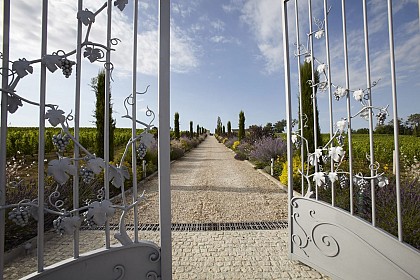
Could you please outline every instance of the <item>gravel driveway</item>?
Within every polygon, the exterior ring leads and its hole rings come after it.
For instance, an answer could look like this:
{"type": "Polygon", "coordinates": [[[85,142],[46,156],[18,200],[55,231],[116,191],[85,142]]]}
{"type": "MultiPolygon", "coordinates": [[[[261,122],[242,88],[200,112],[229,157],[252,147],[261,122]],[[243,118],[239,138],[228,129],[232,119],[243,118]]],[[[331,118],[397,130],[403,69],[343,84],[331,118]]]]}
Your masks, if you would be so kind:
{"type": "MultiPolygon", "coordinates": [[[[248,162],[235,160],[233,152],[217,141],[214,136],[210,136],[196,148],[171,165],[172,211],[172,223],[228,222],[278,221],[287,219],[287,194],[276,184],[253,168],[248,162]]],[[[158,183],[157,176],[140,184],[139,193],[145,190],[147,200],[141,203],[139,209],[139,223],[158,223],[158,183]]],[[[128,222],[132,217],[127,217],[128,222]]]]}

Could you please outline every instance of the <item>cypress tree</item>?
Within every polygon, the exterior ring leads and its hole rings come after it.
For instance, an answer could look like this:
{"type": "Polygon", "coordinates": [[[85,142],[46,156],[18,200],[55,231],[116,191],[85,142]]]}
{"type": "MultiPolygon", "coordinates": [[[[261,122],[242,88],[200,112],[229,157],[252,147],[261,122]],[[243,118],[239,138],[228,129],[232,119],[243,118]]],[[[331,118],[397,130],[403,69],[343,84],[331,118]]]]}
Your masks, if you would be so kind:
{"type": "Polygon", "coordinates": [[[174,117],[174,121],[175,137],[178,141],[180,138],[179,121],[179,114],[180,113],[176,112],[174,117]]]}
{"type": "Polygon", "coordinates": [[[216,134],[220,135],[222,132],[222,122],[220,117],[218,115],[217,123],[216,134]]]}
{"type": "Polygon", "coordinates": [[[197,123],[196,132],[196,137],[198,138],[200,134],[200,127],[197,123]]]}
{"type": "Polygon", "coordinates": [[[231,123],[229,120],[227,123],[227,129],[228,137],[232,136],[231,135],[231,123]]]}
{"type": "MultiPolygon", "coordinates": [[[[91,87],[95,94],[96,98],[95,109],[94,113],[96,129],[96,133],[95,154],[99,157],[104,158],[104,130],[105,124],[104,120],[105,108],[105,70],[101,70],[96,77],[91,79],[91,87]]],[[[114,158],[114,132],[116,125],[116,120],[112,118],[112,105],[110,102],[109,107],[109,158],[111,162],[114,158]]],[[[109,98],[111,101],[111,93],[110,94],[109,98]]]]}
{"type": "Polygon", "coordinates": [[[243,111],[241,110],[239,114],[239,125],[238,140],[241,141],[245,136],[245,116],[243,111]]]}
{"type": "Polygon", "coordinates": [[[194,134],[193,129],[193,121],[190,121],[190,138],[193,138],[194,135],[193,132],[194,134]]]}
{"type": "MultiPolygon", "coordinates": [[[[307,81],[312,81],[312,74],[311,63],[306,62],[300,67],[301,81],[301,87],[302,109],[302,116],[307,116],[304,120],[307,126],[303,128],[303,134],[304,138],[308,141],[309,152],[311,153],[315,151],[314,142],[314,122],[313,103],[314,101],[316,106],[316,95],[317,87],[315,87],[315,98],[312,97],[313,94],[311,85],[307,81]]],[[[322,145],[322,140],[320,130],[318,112],[317,106],[316,108],[315,117],[317,121],[317,125],[316,129],[317,133],[317,141],[318,147],[322,145]]],[[[315,71],[315,84],[319,82],[319,75],[317,71],[315,71]]],[[[299,121],[299,127],[301,125],[299,121]]]]}

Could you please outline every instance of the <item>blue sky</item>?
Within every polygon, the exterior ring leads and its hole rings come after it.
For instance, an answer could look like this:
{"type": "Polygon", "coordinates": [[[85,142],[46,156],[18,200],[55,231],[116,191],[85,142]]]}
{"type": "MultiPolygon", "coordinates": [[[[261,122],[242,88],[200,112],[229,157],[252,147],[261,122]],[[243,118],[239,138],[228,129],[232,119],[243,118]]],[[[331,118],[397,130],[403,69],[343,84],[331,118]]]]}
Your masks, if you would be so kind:
{"type": "MultiPolygon", "coordinates": [[[[246,125],[272,123],[285,118],[281,22],[280,1],[268,0],[198,0],[192,1],[172,0],[171,7],[171,115],[178,111],[180,115],[181,130],[188,130],[190,120],[213,131],[219,115],[224,125],[231,120],[233,128],[237,127],[239,110],[245,111],[246,125]]],[[[420,95],[420,31],[417,0],[394,0],[394,12],[397,82],[399,115],[404,118],[413,113],[419,113],[420,95]]],[[[149,92],[138,99],[138,119],[148,121],[144,114],[146,106],[157,112],[157,69],[158,39],[157,26],[158,0],[141,0],[139,12],[137,90],[142,91],[150,84],[149,92]]],[[[131,0],[123,13],[113,8],[113,36],[122,40],[116,47],[111,59],[114,65],[112,89],[114,112],[118,127],[130,127],[130,123],[120,117],[126,113],[122,101],[131,93],[132,15],[133,4],[131,0]]],[[[373,94],[374,105],[382,107],[392,103],[390,83],[387,20],[387,5],[385,0],[369,0],[368,4],[372,81],[381,79],[373,94]]],[[[40,2],[12,1],[11,44],[11,60],[22,58],[32,60],[40,57],[40,2]]],[[[75,49],[76,39],[76,1],[60,0],[50,0],[48,49],[50,53],[59,49],[67,51],[75,49]]],[[[361,1],[347,1],[347,13],[350,79],[350,89],[366,88],[362,24],[361,1]]],[[[341,28],[341,1],[330,0],[330,35],[332,82],[344,86],[344,73],[341,28]]],[[[58,72],[48,74],[47,102],[57,104],[66,112],[74,111],[74,90],[75,74],[66,79],[58,72]]],[[[89,86],[90,79],[97,74],[102,65],[83,60],[81,126],[93,126],[94,95],[89,86]]],[[[38,126],[38,107],[26,104],[15,113],[9,116],[9,125],[14,126],[38,126]]],[[[34,73],[22,79],[17,88],[17,93],[31,100],[39,100],[39,66],[34,66],[34,73]]],[[[105,13],[97,17],[92,29],[92,41],[105,43],[105,13]]],[[[319,93],[320,122],[323,132],[328,130],[328,99],[326,93],[319,93]]],[[[301,41],[307,40],[304,34],[308,32],[307,13],[307,1],[299,1],[301,8],[301,41]]],[[[325,61],[324,38],[315,42],[314,54],[321,61],[325,61]]],[[[336,120],[346,116],[343,100],[333,102],[336,120]]],[[[323,1],[312,0],[314,16],[322,20],[323,1]]],[[[94,12],[103,4],[103,0],[86,1],[85,7],[94,12]]],[[[367,122],[358,118],[353,121],[355,127],[367,127],[367,122]]],[[[296,87],[294,87],[293,115],[297,115],[296,87]]],[[[352,99],[352,112],[361,109],[360,105],[352,99]]],[[[296,73],[296,59],[291,55],[292,72],[296,73]]],[[[292,0],[289,13],[294,13],[292,0]]],[[[292,83],[297,84],[294,73],[292,83]]],[[[292,37],[294,26],[290,25],[292,37]]]]}

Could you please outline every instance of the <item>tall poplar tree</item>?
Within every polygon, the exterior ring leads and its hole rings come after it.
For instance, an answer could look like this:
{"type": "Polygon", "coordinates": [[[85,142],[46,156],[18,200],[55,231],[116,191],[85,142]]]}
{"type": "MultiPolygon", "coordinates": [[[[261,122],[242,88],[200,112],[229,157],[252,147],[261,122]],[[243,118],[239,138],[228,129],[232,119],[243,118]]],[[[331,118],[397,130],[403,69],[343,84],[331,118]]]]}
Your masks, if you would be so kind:
{"type": "Polygon", "coordinates": [[[193,129],[193,121],[190,121],[190,138],[193,138],[194,134],[193,129]]]}
{"type": "Polygon", "coordinates": [[[231,123],[229,120],[227,123],[227,129],[228,137],[232,136],[231,135],[231,123]]]}
{"type": "MultiPolygon", "coordinates": [[[[99,157],[104,158],[104,143],[105,113],[105,70],[101,70],[96,77],[91,79],[91,87],[95,94],[96,98],[95,109],[94,113],[96,129],[96,133],[95,154],[99,157]]],[[[114,132],[116,125],[116,120],[112,118],[112,105],[110,102],[109,107],[109,159],[111,162],[114,158],[114,132]]],[[[109,92],[109,100],[111,100],[111,92],[109,92]]]]}
{"type": "MultiPolygon", "coordinates": [[[[318,111],[316,101],[317,103],[316,95],[317,87],[315,87],[315,98],[313,98],[313,93],[311,84],[307,82],[312,80],[312,74],[311,63],[306,62],[300,66],[301,82],[301,87],[302,109],[302,116],[304,116],[304,125],[306,122],[306,127],[303,128],[303,134],[304,138],[308,141],[309,152],[311,153],[315,151],[314,142],[314,132],[316,128],[317,134],[317,141],[318,147],[322,145],[322,140],[319,123],[318,111]],[[315,102],[316,111],[314,116],[313,107],[313,102],[315,102]],[[316,120],[317,126],[318,127],[314,128],[314,118],[315,116],[316,120]]],[[[316,85],[319,81],[319,75],[316,70],[314,76],[316,85]]],[[[299,128],[301,124],[299,121],[299,128]]]]}
{"type": "Polygon", "coordinates": [[[174,118],[174,123],[175,137],[178,141],[180,138],[179,121],[179,114],[180,113],[176,112],[174,118]]]}
{"type": "Polygon", "coordinates": [[[245,116],[243,111],[241,110],[239,114],[239,125],[238,140],[240,141],[245,138],[245,116]]]}

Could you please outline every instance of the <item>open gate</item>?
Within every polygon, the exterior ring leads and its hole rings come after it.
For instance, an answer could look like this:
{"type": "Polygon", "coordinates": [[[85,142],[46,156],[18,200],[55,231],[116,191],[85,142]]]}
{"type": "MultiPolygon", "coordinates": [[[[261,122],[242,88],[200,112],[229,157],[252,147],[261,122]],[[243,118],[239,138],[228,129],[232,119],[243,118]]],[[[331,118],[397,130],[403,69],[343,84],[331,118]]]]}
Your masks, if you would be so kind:
{"type": "MultiPolygon", "coordinates": [[[[394,151],[400,151],[399,144],[396,81],[394,49],[392,1],[388,0],[388,18],[389,50],[391,81],[388,92],[392,92],[393,103],[391,108],[381,102],[379,98],[373,102],[374,87],[382,81],[371,81],[367,7],[366,0],[362,0],[362,10],[363,23],[358,27],[354,27],[363,34],[364,60],[358,69],[365,67],[366,76],[363,89],[350,85],[350,70],[348,58],[348,48],[347,39],[346,0],[341,0],[341,11],[335,6],[329,6],[328,2],[340,6],[336,2],[324,0],[320,19],[316,18],[312,5],[314,1],[284,0],[282,4],[282,13],[287,127],[289,208],[289,248],[291,258],[301,261],[338,279],[420,279],[420,252],[406,244],[402,235],[401,201],[400,192],[400,155],[396,153],[394,162],[396,186],[396,204],[398,224],[398,238],[376,227],[376,212],[375,191],[382,187],[387,188],[389,183],[382,168],[375,160],[373,126],[375,122],[382,123],[392,110],[394,122],[394,151]],[[361,117],[367,120],[369,133],[370,152],[366,156],[368,174],[363,174],[354,164],[352,149],[352,122],[361,117]],[[322,144],[318,142],[317,128],[317,109],[321,102],[326,102],[329,109],[329,140],[322,144]],[[369,191],[371,200],[369,211],[371,215],[370,221],[359,218],[355,208],[357,198],[369,191]],[[341,16],[342,24],[340,35],[336,27],[333,34],[328,20],[333,11],[341,16]],[[337,49],[337,38],[341,40],[343,57],[332,59],[330,43],[333,37],[337,49]],[[294,166],[299,166],[301,180],[297,183],[301,196],[293,196],[293,182],[294,166]],[[299,121],[295,124],[292,117],[292,98],[295,94],[299,96],[299,121]],[[337,204],[337,193],[343,188],[348,190],[348,209],[337,204]],[[343,84],[339,84],[337,75],[330,70],[335,63],[341,63],[344,79],[343,84]],[[309,98],[312,106],[312,116],[308,116],[304,111],[302,103],[304,98],[309,98]],[[310,69],[310,78],[304,81],[300,70],[304,61],[310,69]],[[311,89],[309,97],[302,94],[306,85],[311,89]],[[311,127],[313,132],[311,140],[304,132],[311,127]],[[293,163],[294,154],[301,158],[301,163],[293,163]],[[329,199],[321,198],[321,191],[328,194],[329,199]],[[318,98],[320,92],[326,93],[327,98],[318,98]],[[341,105],[346,110],[333,110],[341,105]],[[296,62],[297,68],[290,64],[296,62]],[[293,34],[293,38],[289,38],[289,34],[293,34]]],[[[317,1],[318,5],[323,1],[317,1]]]]}
{"type": "MultiPolygon", "coordinates": [[[[41,36],[41,53],[39,58],[21,58],[11,61],[9,57],[9,50],[14,47],[10,43],[10,0],[3,0],[3,43],[1,72],[2,76],[0,159],[0,279],[3,279],[5,254],[4,250],[6,214],[15,223],[24,225],[32,218],[37,220],[37,271],[24,279],[172,279],[171,258],[171,239],[169,135],[170,119],[169,80],[169,44],[170,0],[159,1],[159,78],[158,82],[159,102],[159,128],[158,135],[159,163],[160,245],[139,238],[138,226],[134,227],[134,237],[129,237],[126,228],[126,223],[138,224],[137,213],[139,204],[143,198],[143,194],[137,194],[137,188],[133,187],[133,201],[128,201],[125,196],[124,182],[131,177],[122,163],[130,147],[132,152],[132,174],[133,186],[138,184],[136,158],[141,158],[145,148],[152,143],[153,136],[149,131],[153,125],[153,121],[145,122],[137,120],[137,95],[142,93],[137,92],[136,76],[137,72],[137,49],[138,1],[116,0],[106,0],[100,7],[93,7],[89,1],[78,0],[77,12],[74,16],[77,27],[77,40],[75,50],[57,50],[51,53],[47,53],[48,31],[48,0],[42,0],[42,30],[37,31],[41,36]],[[127,5],[133,5],[132,91],[124,102],[127,113],[124,117],[132,120],[132,134],[120,163],[114,165],[109,163],[110,92],[113,66],[111,56],[112,52],[118,51],[119,39],[111,36],[112,16],[114,9],[124,10],[127,5]],[[29,197],[17,203],[11,203],[6,200],[6,175],[6,142],[8,130],[7,119],[8,114],[18,114],[24,105],[39,106],[39,132],[37,197],[29,197]],[[79,129],[82,59],[103,66],[105,70],[104,159],[87,150],[80,142],[79,129]],[[45,268],[44,255],[44,222],[45,214],[54,215],[54,227],[59,234],[68,234],[73,236],[73,258],[45,268]],[[68,78],[72,72],[75,67],[75,108],[69,113],[60,109],[60,104],[49,104],[46,86],[48,72],[54,73],[55,79],[65,78],[56,73],[61,72],[68,78]],[[104,248],[84,254],[79,253],[79,228],[85,223],[103,228],[104,248]],[[99,174],[104,173],[104,184],[94,200],[89,201],[84,205],[79,205],[79,190],[80,182],[90,180],[93,174],[99,174]],[[34,65],[40,65],[39,100],[30,100],[16,87],[22,79],[30,79],[31,74],[37,69],[34,65]],[[45,126],[47,120],[53,127],[61,128],[61,132],[53,137],[53,142],[58,151],[56,159],[48,161],[48,167],[44,168],[45,152],[45,126]],[[116,208],[122,211],[118,232],[113,235],[119,242],[119,246],[111,246],[111,233],[109,219],[115,214],[116,208]],[[103,24],[107,31],[103,36],[102,42],[92,41],[90,34],[98,24],[103,24]],[[120,188],[121,194],[121,203],[115,205],[110,199],[110,187],[120,188]],[[73,198],[61,196],[62,187],[68,183],[71,177],[73,198]],[[55,182],[49,187],[56,190],[46,196],[45,173],[53,177],[55,182]],[[74,146],[74,155],[70,157],[62,155],[63,149],[71,140],[74,146]],[[134,210],[134,221],[126,221],[126,214],[134,210]],[[97,23],[100,13],[106,14],[106,21],[97,23]],[[64,206],[64,199],[72,200],[72,207],[64,206]],[[137,124],[141,124],[144,131],[137,135],[137,124]]],[[[7,182],[14,187],[19,188],[20,181],[7,182]]],[[[146,117],[154,117],[154,112],[150,110],[146,112],[146,117]]],[[[62,13],[70,12],[63,6],[62,13]]]]}

